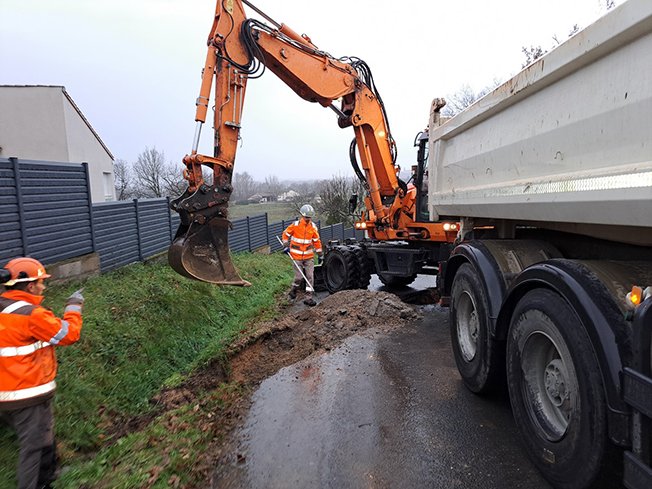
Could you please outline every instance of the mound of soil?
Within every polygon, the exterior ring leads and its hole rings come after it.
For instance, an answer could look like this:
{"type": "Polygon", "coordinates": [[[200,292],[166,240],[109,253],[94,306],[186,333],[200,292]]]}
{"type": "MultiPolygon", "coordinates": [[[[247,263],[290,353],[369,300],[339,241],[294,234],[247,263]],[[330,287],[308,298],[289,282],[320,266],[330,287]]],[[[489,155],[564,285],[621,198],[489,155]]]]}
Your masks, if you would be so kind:
{"type": "Polygon", "coordinates": [[[234,346],[230,364],[231,369],[229,380],[245,384],[257,383],[274,374],[281,368],[292,364],[306,357],[318,349],[330,350],[351,335],[372,327],[388,330],[402,325],[417,318],[418,314],[414,309],[400,301],[395,295],[385,292],[375,292],[364,290],[352,290],[339,292],[326,298],[314,308],[304,309],[287,315],[276,321],[263,324],[252,334],[234,346]]]}

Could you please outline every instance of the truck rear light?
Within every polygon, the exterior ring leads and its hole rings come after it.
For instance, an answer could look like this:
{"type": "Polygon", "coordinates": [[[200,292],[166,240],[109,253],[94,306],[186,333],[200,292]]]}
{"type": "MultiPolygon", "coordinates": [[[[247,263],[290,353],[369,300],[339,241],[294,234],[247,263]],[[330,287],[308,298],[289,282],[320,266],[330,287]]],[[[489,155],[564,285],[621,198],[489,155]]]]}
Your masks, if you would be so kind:
{"type": "Polygon", "coordinates": [[[652,297],[652,287],[647,287],[644,289],[640,286],[634,285],[631,290],[626,296],[626,300],[627,304],[631,307],[635,307],[648,298],[652,297]]]}

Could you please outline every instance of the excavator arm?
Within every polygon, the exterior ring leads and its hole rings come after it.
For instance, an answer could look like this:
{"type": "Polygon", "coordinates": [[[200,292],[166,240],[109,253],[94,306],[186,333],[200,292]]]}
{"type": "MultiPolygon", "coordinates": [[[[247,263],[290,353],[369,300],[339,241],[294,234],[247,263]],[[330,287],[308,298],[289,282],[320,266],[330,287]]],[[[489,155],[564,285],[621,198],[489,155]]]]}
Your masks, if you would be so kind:
{"type": "Polygon", "coordinates": [[[415,190],[399,180],[395,144],[390,132],[383,103],[376,89],[368,65],[356,58],[336,59],[317,48],[307,36],[299,35],[287,26],[277,23],[246,0],[218,0],[213,23],[208,40],[208,48],[196,110],[196,129],[191,153],[184,157],[184,176],[189,186],[181,196],[171,202],[171,208],[179,213],[181,223],[169,251],[169,261],[176,271],[188,277],[223,285],[249,285],[238,276],[230,258],[227,239],[229,226],[227,206],[232,190],[231,183],[248,79],[258,77],[268,68],[303,99],[333,109],[337,115],[340,128],[353,127],[361,168],[356,164],[355,153],[351,151],[355,171],[365,184],[368,194],[365,198],[366,211],[362,219],[364,229],[382,239],[421,238],[448,241],[446,234],[426,224],[414,228],[415,190]],[[215,87],[214,120],[214,156],[201,155],[197,153],[202,127],[206,120],[213,83],[215,87]],[[243,5],[247,5],[266,19],[272,26],[246,16],[243,5]],[[336,100],[342,100],[339,108],[334,105],[336,100]]]}

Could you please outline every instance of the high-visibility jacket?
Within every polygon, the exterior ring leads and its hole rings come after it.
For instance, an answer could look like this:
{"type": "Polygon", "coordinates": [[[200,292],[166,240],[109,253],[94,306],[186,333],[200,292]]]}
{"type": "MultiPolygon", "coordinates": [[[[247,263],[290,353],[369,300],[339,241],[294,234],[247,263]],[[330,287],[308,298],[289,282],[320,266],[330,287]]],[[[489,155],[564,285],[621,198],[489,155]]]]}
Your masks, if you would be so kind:
{"type": "Polygon", "coordinates": [[[54,349],[54,345],[69,345],[79,340],[82,324],[81,305],[69,305],[65,307],[63,319],[58,318],[49,310],[40,305],[44,297],[19,290],[9,290],[0,295],[0,410],[13,410],[37,404],[54,395],[57,364],[54,349]]]}
{"type": "Polygon", "coordinates": [[[290,246],[290,256],[295,260],[304,260],[313,259],[315,252],[320,255],[322,254],[322,246],[317,226],[311,221],[307,221],[302,218],[289,225],[284,231],[282,237],[284,243],[290,246]]]}

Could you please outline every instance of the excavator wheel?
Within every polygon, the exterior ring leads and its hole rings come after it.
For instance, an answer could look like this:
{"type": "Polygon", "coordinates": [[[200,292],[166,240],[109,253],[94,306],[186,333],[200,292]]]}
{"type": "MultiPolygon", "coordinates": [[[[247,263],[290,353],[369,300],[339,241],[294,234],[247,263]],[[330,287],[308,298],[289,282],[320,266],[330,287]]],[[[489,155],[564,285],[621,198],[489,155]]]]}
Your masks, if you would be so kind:
{"type": "Polygon", "coordinates": [[[367,289],[370,283],[371,276],[371,272],[373,268],[373,264],[369,259],[365,250],[361,247],[356,245],[351,245],[351,249],[355,255],[358,263],[358,277],[357,284],[356,288],[367,289]]]}
{"type": "Polygon", "coordinates": [[[326,286],[331,294],[339,291],[358,288],[359,278],[358,260],[355,253],[347,246],[339,245],[330,249],[325,258],[324,263],[324,275],[326,286]]]}

